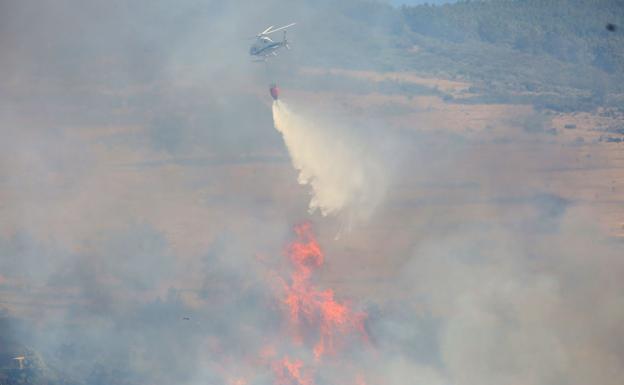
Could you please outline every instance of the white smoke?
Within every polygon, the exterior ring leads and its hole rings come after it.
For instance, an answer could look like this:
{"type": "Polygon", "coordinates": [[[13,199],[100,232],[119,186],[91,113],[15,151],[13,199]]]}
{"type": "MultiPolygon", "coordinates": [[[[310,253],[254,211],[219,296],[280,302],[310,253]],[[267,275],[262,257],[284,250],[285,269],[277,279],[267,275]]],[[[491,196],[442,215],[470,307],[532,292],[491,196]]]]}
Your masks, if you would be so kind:
{"type": "Polygon", "coordinates": [[[366,220],[384,196],[387,177],[379,154],[361,138],[362,134],[357,136],[347,126],[321,122],[319,118],[294,113],[285,103],[276,101],[273,105],[273,115],[275,128],[281,133],[290,155],[294,169],[299,171],[298,182],[303,185],[309,185],[312,189],[309,207],[310,214],[318,210],[323,216],[332,215],[344,212],[349,221],[366,220]]]}

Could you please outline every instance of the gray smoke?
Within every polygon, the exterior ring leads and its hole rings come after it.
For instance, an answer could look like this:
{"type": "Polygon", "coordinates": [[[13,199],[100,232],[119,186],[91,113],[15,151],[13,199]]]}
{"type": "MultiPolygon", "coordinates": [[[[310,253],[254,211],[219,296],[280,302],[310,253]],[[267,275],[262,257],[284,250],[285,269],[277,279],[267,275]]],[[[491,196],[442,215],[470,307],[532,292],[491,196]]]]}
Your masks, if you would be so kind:
{"type": "MultiPolygon", "coordinates": [[[[65,0],[36,2],[2,1],[0,10],[0,369],[12,364],[12,357],[25,353],[35,365],[29,383],[102,384],[234,384],[243,377],[249,385],[274,383],[271,365],[259,356],[268,345],[304,358],[307,367],[315,369],[316,384],[353,383],[359,374],[369,384],[618,384],[624,357],[621,242],[609,238],[596,228],[596,216],[562,192],[543,188],[546,176],[529,172],[535,165],[565,162],[563,151],[534,151],[533,142],[508,139],[501,151],[487,157],[479,144],[488,142],[487,132],[476,133],[473,142],[456,135],[395,128],[391,114],[382,106],[365,128],[351,115],[338,120],[321,105],[293,97],[291,116],[315,137],[314,141],[283,140],[273,127],[267,85],[274,80],[305,92],[328,86],[298,75],[300,66],[359,68],[374,67],[375,55],[356,56],[391,44],[382,33],[363,40],[356,21],[359,2],[263,1],[94,1],[65,0]],[[329,218],[314,217],[321,245],[327,252],[327,265],[314,279],[321,288],[332,288],[340,299],[366,310],[370,344],[349,340],[340,356],[317,365],[304,347],[293,347],[281,311],[280,287],[274,277],[289,271],[283,255],[293,224],[310,218],[310,206],[325,213],[346,212],[362,224],[338,241],[329,218]],[[298,21],[290,36],[293,48],[268,68],[249,62],[245,38],[269,26],[298,21]],[[301,186],[289,160],[305,150],[311,153],[295,163],[315,194],[311,206],[309,186],[301,186]],[[323,167],[307,171],[318,159],[323,167]]],[[[371,26],[388,25],[382,15],[371,26]]]]}

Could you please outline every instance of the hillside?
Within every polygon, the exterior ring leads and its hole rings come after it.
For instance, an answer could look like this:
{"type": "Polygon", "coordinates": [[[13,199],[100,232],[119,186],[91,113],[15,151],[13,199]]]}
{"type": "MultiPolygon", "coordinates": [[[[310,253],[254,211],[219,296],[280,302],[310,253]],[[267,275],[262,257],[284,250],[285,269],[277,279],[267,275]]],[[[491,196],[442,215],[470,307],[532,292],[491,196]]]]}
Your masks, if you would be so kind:
{"type": "Polygon", "coordinates": [[[473,100],[477,102],[508,102],[532,104],[537,107],[561,111],[591,110],[599,106],[621,107],[624,103],[624,34],[619,26],[624,24],[624,3],[618,1],[560,0],[539,1],[529,0],[502,0],[498,1],[471,1],[440,5],[422,5],[397,9],[375,3],[348,3],[337,7],[336,22],[342,26],[341,34],[334,34],[330,51],[324,47],[315,47],[314,57],[305,60],[322,64],[342,58],[342,67],[394,71],[415,70],[445,77],[466,79],[474,83],[474,91],[481,95],[473,100]],[[610,23],[617,27],[610,32],[605,26],[610,23]]]}
{"type": "MultiPolygon", "coordinates": [[[[150,0],[93,2],[70,0],[35,5],[17,0],[3,8],[6,21],[0,28],[0,54],[0,127],[4,134],[0,146],[0,289],[0,385],[269,384],[274,380],[274,359],[289,351],[290,327],[282,315],[284,273],[292,268],[285,256],[295,223],[312,222],[328,262],[313,276],[316,284],[371,315],[365,326],[372,349],[349,348],[345,356],[361,357],[367,384],[401,385],[415,377],[429,384],[548,384],[552,383],[618,385],[622,315],[618,306],[624,269],[620,256],[624,237],[624,81],[622,29],[606,30],[605,24],[624,25],[620,0],[477,1],[396,8],[380,0],[294,0],[287,5],[282,1],[150,0]],[[301,183],[300,170],[273,113],[279,104],[298,117],[290,132],[304,132],[301,148],[326,161],[339,188],[353,181],[383,192],[368,220],[346,227],[344,217],[309,212],[313,189],[301,183]],[[267,23],[298,22],[288,35],[293,47],[266,64],[250,62],[247,37],[267,27],[267,23]],[[277,103],[269,96],[268,86],[275,81],[282,91],[277,103]],[[369,169],[388,176],[366,184],[369,169]]],[[[339,355],[326,359],[334,364],[307,384],[360,384],[359,378],[333,377],[349,368],[339,355]]],[[[320,367],[309,352],[305,367],[320,367]]]]}

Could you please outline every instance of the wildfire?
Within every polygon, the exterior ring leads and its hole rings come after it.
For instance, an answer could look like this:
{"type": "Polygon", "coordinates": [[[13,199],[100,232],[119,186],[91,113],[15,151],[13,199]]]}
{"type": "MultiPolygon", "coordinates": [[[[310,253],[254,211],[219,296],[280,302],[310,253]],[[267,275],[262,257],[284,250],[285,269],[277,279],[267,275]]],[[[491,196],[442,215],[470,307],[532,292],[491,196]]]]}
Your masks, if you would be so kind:
{"type": "Polygon", "coordinates": [[[228,385],[247,385],[247,381],[246,383],[245,379],[239,378],[233,378],[235,379],[231,379],[228,381],[228,385]]]}
{"type": "Polygon", "coordinates": [[[285,296],[284,302],[288,308],[289,320],[298,332],[298,340],[301,340],[301,326],[318,327],[318,340],[313,349],[314,355],[317,361],[325,354],[335,352],[335,345],[336,337],[340,335],[346,335],[356,331],[366,338],[366,334],[363,325],[366,314],[352,311],[346,304],[335,301],[333,290],[321,290],[312,285],[311,278],[313,269],[321,267],[324,261],[324,255],[313,234],[310,224],[306,223],[296,226],[297,239],[289,247],[287,253],[293,268],[289,283],[284,282],[285,296]]]}
{"type": "Polygon", "coordinates": [[[355,379],[356,385],[367,385],[365,380],[364,380],[363,376],[359,375],[357,376],[356,377],[356,381],[355,379]]]}
{"type": "Polygon", "coordinates": [[[313,383],[310,374],[303,370],[303,361],[299,360],[295,360],[291,361],[287,356],[283,358],[272,367],[276,377],[276,385],[312,385],[313,383]]]}
{"type": "MultiPolygon", "coordinates": [[[[356,385],[366,385],[364,379],[349,361],[349,356],[341,357],[338,353],[349,337],[360,336],[367,342],[368,338],[364,328],[366,313],[354,311],[347,303],[337,301],[333,289],[322,290],[313,284],[313,273],[323,265],[325,256],[316,239],[309,222],[295,226],[296,237],[285,250],[290,266],[286,274],[270,274],[270,280],[277,283],[276,298],[282,307],[292,333],[282,330],[269,334],[264,346],[257,351],[250,362],[252,367],[262,367],[274,376],[275,385],[314,385],[317,378],[323,378],[324,373],[330,372],[338,367],[343,378],[342,383],[350,383],[356,385]],[[331,361],[321,359],[330,354],[335,356],[331,361]]],[[[254,382],[249,374],[240,370],[237,376],[228,378],[227,385],[246,385],[254,382]]]]}

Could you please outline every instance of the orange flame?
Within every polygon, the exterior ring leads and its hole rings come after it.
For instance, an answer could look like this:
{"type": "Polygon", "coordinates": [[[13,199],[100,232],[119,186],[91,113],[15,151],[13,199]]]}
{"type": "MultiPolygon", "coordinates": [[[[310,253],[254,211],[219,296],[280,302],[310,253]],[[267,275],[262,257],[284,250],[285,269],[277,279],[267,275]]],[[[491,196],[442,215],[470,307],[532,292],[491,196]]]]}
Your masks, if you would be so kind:
{"type": "Polygon", "coordinates": [[[228,385],[247,385],[247,382],[242,378],[235,378],[228,380],[228,385]]]}
{"type": "MultiPolygon", "coordinates": [[[[288,279],[283,279],[279,275],[271,274],[283,287],[283,291],[279,294],[290,324],[294,331],[294,342],[304,347],[303,357],[293,358],[281,351],[281,341],[270,340],[258,351],[255,359],[251,361],[253,366],[261,366],[272,371],[275,378],[275,385],[313,385],[317,369],[325,363],[320,360],[324,355],[337,353],[336,345],[346,337],[359,334],[367,341],[368,337],[364,329],[365,313],[352,310],[346,303],[337,301],[331,289],[321,290],[312,283],[313,271],[323,266],[324,255],[313,233],[310,223],[305,223],[295,227],[296,239],[287,247],[286,254],[292,266],[288,279]],[[309,353],[314,354],[314,362],[304,361],[310,357],[309,353]]],[[[226,377],[228,385],[247,385],[249,376],[226,377]]],[[[359,375],[345,382],[357,385],[367,385],[363,377],[359,375]]],[[[335,360],[335,364],[344,365],[343,360],[335,360]]],[[[284,350],[293,352],[286,343],[284,350]]]]}
{"type": "Polygon", "coordinates": [[[362,375],[358,375],[357,377],[356,375],[356,385],[367,385],[365,379],[364,381],[364,377],[362,375]]]}
{"type": "Polygon", "coordinates": [[[276,385],[314,385],[309,373],[303,371],[303,362],[300,360],[291,361],[287,356],[273,365],[273,370],[276,376],[276,385]]]}
{"type": "Polygon", "coordinates": [[[290,284],[284,283],[284,287],[286,294],[284,302],[287,306],[291,324],[297,329],[303,320],[309,325],[319,325],[319,339],[314,348],[314,355],[317,361],[325,354],[335,352],[334,344],[336,335],[347,334],[356,329],[365,338],[364,322],[366,315],[352,311],[347,305],[337,302],[334,298],[333,290],[320,290],[312,285],[311,280],[313,269],[321,267],[324,261],[324,256],[308,222],[294,227],[298,238],[288,247],[288,256],[294,268],[290,280],[290,284]]]}

